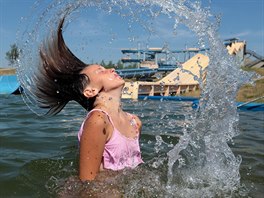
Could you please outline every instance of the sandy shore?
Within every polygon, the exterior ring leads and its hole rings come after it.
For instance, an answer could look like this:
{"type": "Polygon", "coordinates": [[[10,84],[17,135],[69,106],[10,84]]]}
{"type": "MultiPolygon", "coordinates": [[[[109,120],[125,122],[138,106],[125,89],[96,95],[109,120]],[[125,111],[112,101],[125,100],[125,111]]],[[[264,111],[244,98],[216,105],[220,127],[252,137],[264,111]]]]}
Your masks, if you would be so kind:
{"type": "Polygon", "coordinates": [[[14,75],[16,73],[16,69],[14,68],[0,68],[0,75],[14,75]]]}

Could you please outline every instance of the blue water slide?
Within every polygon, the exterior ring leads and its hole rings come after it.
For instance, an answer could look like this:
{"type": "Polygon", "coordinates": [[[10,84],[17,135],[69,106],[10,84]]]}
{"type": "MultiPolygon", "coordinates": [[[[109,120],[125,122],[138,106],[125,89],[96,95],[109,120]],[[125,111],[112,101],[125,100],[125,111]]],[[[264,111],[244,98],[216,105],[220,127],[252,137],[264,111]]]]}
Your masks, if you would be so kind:
{"type": "MultiPolygon", "coordinates": [[[[144,100],[155,100],[172,101],[187,101],[192,102],[192,108],[196,109],[199,108],[199,99],[195,97],[177,96],[147,96],[141,95],[137,97],[139,98],[137,99],[144,100]]],[[[237,109],[244,111],[244,110],[249,111],[264,111],[264,103],[260,103],[248,102],[245,103],[241,102],[237,102],[237,109]]]]}
{"type": "Polygon", "coordinates": [[[14,94],[18,92],[19,92],[20,83],[19,83],[16,75],[0,75],[0,94],[14,94]]]}
{"type": "Polygon", "coordinates": [[[198,100],[196,97],[179,96],[148,96],[140,95],[139,94],[138,99],[145,100],[157,100],[172,101],[170,100],[175,101],[190,101],[192,102],[198,100]]]}
{"type": "MultiPolygon", "coordinates": [[[[252,111],[264,111],[264,103],[260,103],[248,102],[242,103],[244,102],[238,102],[236,103],[237,105],[237,109],[241,110],[252,111]]],[[[194,100],[192,106],[194,108],[199,108],[199,100],[194,100]]]]}

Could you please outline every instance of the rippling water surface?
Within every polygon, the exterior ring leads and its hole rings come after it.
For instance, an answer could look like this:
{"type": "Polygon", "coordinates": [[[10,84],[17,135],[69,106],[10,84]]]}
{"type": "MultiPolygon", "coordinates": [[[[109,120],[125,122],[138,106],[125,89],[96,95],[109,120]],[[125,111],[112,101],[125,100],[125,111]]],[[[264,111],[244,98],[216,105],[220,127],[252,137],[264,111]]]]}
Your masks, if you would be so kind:
{"type": "MultiPolygon", "coordinates": [[[[0,111],[0,139],[1,143],[0,164],[0,197],[39,197],[56,196],[63,188],[60,182],[78,174],[78,151],[77,132],[86,112],[75,103],[71,103],[59,115],[52,117],[39,117],[30,111],[19,96],[9,95],[11,96],[1,96],[0,111]]],[[[132,193],[133,189],[132,181],[144,180],[146,176],[153,181],[145,182],[144,187],[142,183],[142,192],[136,192],[141,196],[156,195],[161,198],[164,189],[151,185],[157,185],[166,181],[167,169],[167,153],[178,141],[178,135],[182,133],[182,129],[186,123],[185,119],[186,113],[193,114],[191,103],[185,102],[163,101],[146,101],[142,100],[137,102],[127,101],[122,102],[124,109],[130,112],[137,114],[142,119],[143,125],[141,140],[141,145],[143,157],[146,163],[139,169],[132,173],[137,176],[129,175],[130,181],[130,187],[122,186],[123,190],[122,193],[136,197],[136,195],[132,193]]],[[[239,111],[239,127],[241,134],[234,139],[234,143],[231,147],[234,153],[242,156],[242,163],[240,167],[241,182],[249,192],[245,197],[261,197],[264,193],[264,116],[263,112],[239,111]]],[[[233,197],[240,197],[239,193],[233,197]]]]}

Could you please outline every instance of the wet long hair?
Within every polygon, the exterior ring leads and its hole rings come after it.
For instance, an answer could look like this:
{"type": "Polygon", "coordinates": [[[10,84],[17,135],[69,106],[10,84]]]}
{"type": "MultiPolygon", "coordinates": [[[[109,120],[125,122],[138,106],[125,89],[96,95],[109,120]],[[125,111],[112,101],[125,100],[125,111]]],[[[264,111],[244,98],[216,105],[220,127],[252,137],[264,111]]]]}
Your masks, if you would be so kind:
{"type": "Polygon", "coordinates": [[[40,60],[38,73],[36,75],[36,86],[33,92],[37,98],[38,105],[39,107],[48,109],[47,115],[54,115],[60,112],[65,106],[69,101],[73,100],[79,103],[83,107],[87,110],[92,110],[95,98],[87,99],[83,94],[83,90],[90,83],[88,76],[80,73],[87,65],[76,57],[65,44],[62,32],[65,16],[59,23],[58,27],[56,32],[52,34],[51,38],[45,41],[40,49],[39,56],[40,54],[40,60]]]}

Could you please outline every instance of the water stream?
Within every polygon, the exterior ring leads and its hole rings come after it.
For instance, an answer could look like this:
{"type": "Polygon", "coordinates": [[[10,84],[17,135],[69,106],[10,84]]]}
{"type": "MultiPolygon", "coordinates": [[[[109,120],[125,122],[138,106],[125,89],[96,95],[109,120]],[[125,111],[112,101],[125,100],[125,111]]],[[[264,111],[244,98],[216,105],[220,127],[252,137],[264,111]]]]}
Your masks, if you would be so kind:
{"type": "MultiPolygon", "coordinates": [[[[23,19],[22,23],[29,24],[18,32],[19,41],[23,54],[17,66],[19,78],[25,92],[23,96],[24,100],[32,110],[39,115],[45,113],[36,107],[34,95],[30,91],[34,85],[34,75],[37,71],[38,55],[38,49],[40,44],[50,31],[55,31],[59,20],[67,14],[65,30],[78,17],[89,8],[95,8],[110,14],[116,14],[128,21],[128,28],[133,28],[134,23],[138,24],[151,35],[154,31],[150,21],[155,21],[160,15],[167,16],[168,20],[172,20],[174,24],[171,31],[177,33],[177,28],[181,23],[196,35],[198,46],[202,48],[209,47],[208,54],[210,62],[206,70],[207,76],[205,85],[200,79],[203,91],[199,109],[193,114],[186,113],[185,123],[178,142],[165,156],[161,156],[148,162],[143,167],[131,172],[125,170],[121,175],[109,174],[111,179],[98,181],[97,184],[87,184],[86,188],[100,189],[96,192],[110,191],[117,195],[121,193],[128,197],[146,196],[185,197],[237,197],[246,196],[246,190],[240,183],[239,167],[243,156],[235,156],[230,148],[233,137],[239,134],[238,126],[238,115],[235,102],[236,93],[240,85],[252,77],[242,71],[233,57],[229,56],[218,34],[220,19],[210,12],[210,7],[204,7],[200,1],[176,0],[111,0],[107,1],[71,0],[63,1],[55,0],[49,3],[38,1],[34,6],[31,17],[23,19]],[[111,188],[108,186],[115,186],[119,186],[117,192],[111,188]]],[[[76,184],[74,179],[69,179],[66,186],[69,191],[83,191],[83,187],[76,184]]],[[[159,152],[164,142],[160,135],[156,134],[155,151],[159,152]]],[[[163,109],[165,114],[169,109],[163,109]]]]}

